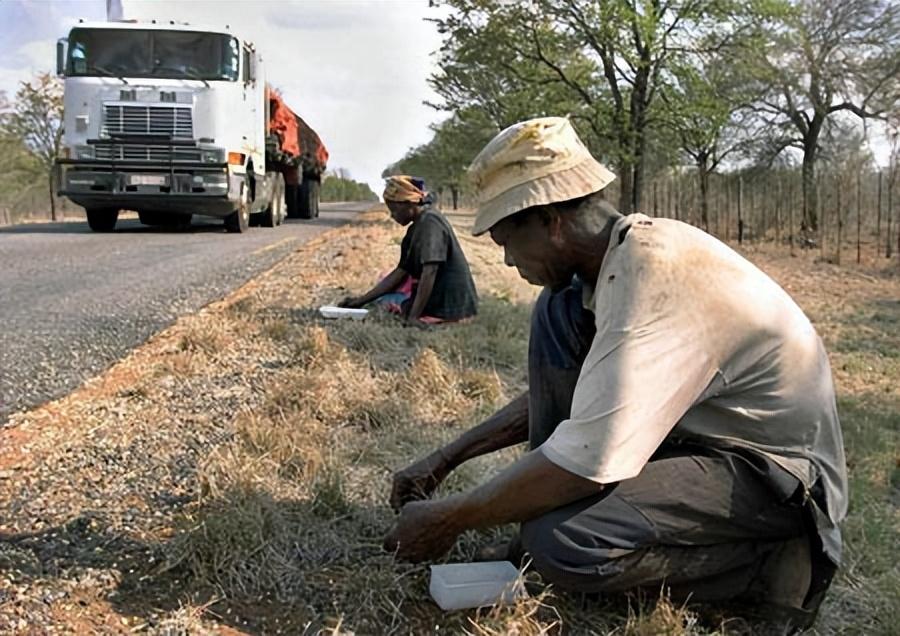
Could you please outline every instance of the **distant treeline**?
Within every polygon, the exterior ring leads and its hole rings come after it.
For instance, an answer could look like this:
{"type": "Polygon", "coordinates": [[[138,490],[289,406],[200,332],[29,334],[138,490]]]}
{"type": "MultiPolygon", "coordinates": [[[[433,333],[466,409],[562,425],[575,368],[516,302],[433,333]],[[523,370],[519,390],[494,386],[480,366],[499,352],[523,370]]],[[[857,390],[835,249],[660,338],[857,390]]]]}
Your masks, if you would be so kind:
{"type": "Polygon", "coordinates": [[[795,238],[800,245],[841,244],[858,224],[862,242],[870,226],[883,252],[893,251],[900,211],[900,2],[885,0],[778,0],[663,2],[633,2],[629,0],[533,0],[526,2],[446,0],[433,18],[444,40],[437,54],[438,68],[428,80],[439,99],[432,105],[447,116],[433,127],[433,138],[386,168],[384,174],[406,173],[421,176],[445,203],[472,203],[465,169],[490,137],[515,122],[547,115],[568,116],[594,155],[613,169],[618,177],[606,194],[622,212],[654,212],[685,219],[730,239],[795,238]],[[875,164],[872,147],[884,147],[889,157],[875,164]]]}
{"type": "Polygon", "coordinates": [[[56,185],[51,181],[53,163],[59,153],[62,135],[63,92],[61,79],[47,73],[41,73],[28,82],[21,82],[12,102],[0,91],[0,224],[16,223],[30,217],[45,218],[56,218],[59,211],[64,214],[69,210],[74,210],[77,206],[62,206],[52,194],[56,185]]]}
{"type": "Polygon", "coordinates": [[[347,171],[342,168],[335,171],[326,173],[321,185],[321,200],[326,202],[339,201],[378,201],[378,197],[366,183],[358,182],[352,179],[347,171]]]}

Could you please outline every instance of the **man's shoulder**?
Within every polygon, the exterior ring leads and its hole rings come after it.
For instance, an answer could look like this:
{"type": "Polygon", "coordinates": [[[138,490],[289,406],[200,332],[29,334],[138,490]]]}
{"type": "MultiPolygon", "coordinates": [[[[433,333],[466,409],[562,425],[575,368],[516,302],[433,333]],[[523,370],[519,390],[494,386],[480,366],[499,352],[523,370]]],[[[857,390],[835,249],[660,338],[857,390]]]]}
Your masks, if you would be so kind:
{"type": "Polygon", "coordinates": [[[635,213],[620,220],[614,228],[612,239],[620,244],[612,251],[621,259],[658,260],[672,266],[680,264],[694,268],[699,265],[696,261],[701,260],[708,264],[719,261],[745,260],[725,244],[702,230],[691,225],[677,220],[658,217],[649,217],[643,214],[635,213]]]}

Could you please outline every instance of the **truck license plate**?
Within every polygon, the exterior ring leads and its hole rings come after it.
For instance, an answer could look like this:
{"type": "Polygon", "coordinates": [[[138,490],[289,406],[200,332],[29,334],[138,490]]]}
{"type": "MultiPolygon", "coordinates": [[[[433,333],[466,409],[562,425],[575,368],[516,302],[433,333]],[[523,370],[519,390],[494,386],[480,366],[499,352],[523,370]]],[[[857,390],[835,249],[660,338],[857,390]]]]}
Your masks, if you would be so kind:
{"type": "Polygon", "coordinates": [[[131,175],[129,178],[129,185],[163,186],[167,185],[167,177],[164,175],[131,175]]]}

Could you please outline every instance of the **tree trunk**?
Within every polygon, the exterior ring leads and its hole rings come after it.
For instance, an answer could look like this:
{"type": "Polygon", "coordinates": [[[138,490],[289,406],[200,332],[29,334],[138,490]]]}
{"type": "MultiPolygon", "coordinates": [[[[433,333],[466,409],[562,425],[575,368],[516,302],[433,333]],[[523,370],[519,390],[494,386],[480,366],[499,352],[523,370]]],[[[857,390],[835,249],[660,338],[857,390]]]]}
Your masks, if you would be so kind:
{"type": "Polygon", "coordinates": [[[816,166],[818,146],[818,139],[824,120],[824,116],[816,113],[813,117],[803,141],[802,181],[803,187],[803,218],[801,222],[801,232],[815,233],[818,229],[817,207],[818,201],[818,194],[816,190],[816,166]]]}
{"type": "Polygon", "coordinates": [[[700,194],[700,200],[701,222],[705,231],[709,233],[709,182],[710,176],[707,157],[704,155],[698,163],[700,194]]]}
{"type": "Polygon", "coordinates": [[[628,123],[630,127],[629,133],[630,141],[629,149],[632,159],[633,174],[632,187],[632,204],[631,211],[640,213],[643,186],[646,148],[646,130],[647,96],[649,89],[650,61],[646,52],[642,54],[642,64],[636,73],[629,106],[630,112],[628,123]]]}
{"type": "Polygon", "coordinates": [[[816,213],[816,208],[818,203],[815,182],[815,151],[810,151],[804,154],[802,166],[802,202],[803,206],[800,231],[805,232],[814,233],[818,228],[818,221],[816,213]]]}
{"type": "Polygon", "coordinates": [[[56,205],[54,189],[53,169],[51,169],[48,175],[48,186],[50,202],[51,212],[51,221],[57,221],[56,209],[56,205]]]}
{"type": "Polygon", "coordinates": [[[619,211],[623,214],[629,214],[634,211],[633,204],[633,171],[629,161],[621,160],[618,169],[620,183],[619,184],[620,189],[619,196],[619,211]]]}

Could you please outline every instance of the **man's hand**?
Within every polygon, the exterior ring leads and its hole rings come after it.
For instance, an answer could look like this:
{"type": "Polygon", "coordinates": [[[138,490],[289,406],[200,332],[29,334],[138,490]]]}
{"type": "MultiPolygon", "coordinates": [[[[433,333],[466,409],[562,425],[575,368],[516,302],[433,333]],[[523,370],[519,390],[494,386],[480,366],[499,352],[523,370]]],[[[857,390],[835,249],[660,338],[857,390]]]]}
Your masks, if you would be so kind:
{"type": "Polygon", "coordinates": [[[394,527],[386,537],[383,546],[386,551],[395,553],[397,559],[416,563],[440,558],[452,548],[462,530],[455,522],[452,505],[447,504],[450,500],[445,499],[440,501],[414,502],[407,504],[401,509],[399,517],[394,527]]]}
{"type": "Polygon", "coordinates": [[[390,504],[395,511],[399,511],[406,503],[429,498],[450,472],[451,468],[444,454],[439,450],[394,474],[390,499],[390,504]]]}

